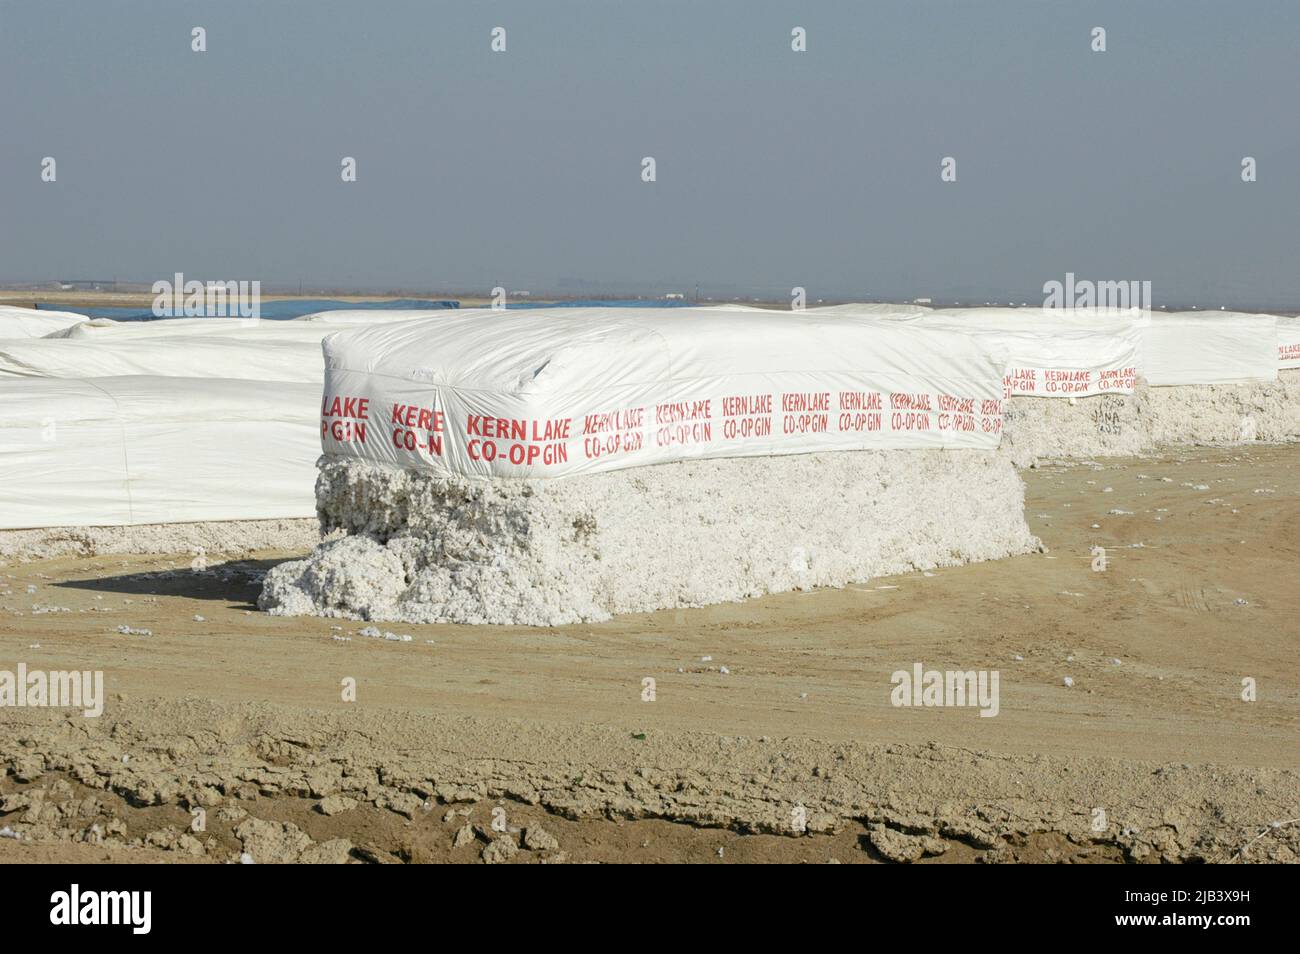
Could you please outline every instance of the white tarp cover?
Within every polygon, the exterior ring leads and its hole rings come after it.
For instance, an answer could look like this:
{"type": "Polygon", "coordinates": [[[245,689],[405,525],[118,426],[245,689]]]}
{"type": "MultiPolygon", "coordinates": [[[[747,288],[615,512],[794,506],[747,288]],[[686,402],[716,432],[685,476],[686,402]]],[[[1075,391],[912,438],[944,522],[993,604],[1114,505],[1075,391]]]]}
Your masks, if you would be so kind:
{"type": "Polygon", "coordinates": [[[319,342],[325,335],[352,325],[332,325],[294,320],[251,319],[212,317],[208,318],[175,318],[135,321],[121,321],[100,318],[87,320],[61,329],[45,336],[46,340],[61,339],[86,340],[120,340],[179,336],[202,337],[230,337],[305,341],[312,340],[319,342]]]}
{"type": "Polygon", "coordinates": [[[1279,316],[1276,318],[1278,331],[1278,370],[1300,370],[1300,317],[1288,316],[1279,316]]]}
{"type": "Polygon", "coordinates": [[[265,381],[320,382],[322,378],[321,333],[308,327],[296,340],[271,332],[267,334],[142,334],[129,329],[65,338],[0,341],[0,379],[13,376],[69,378],[93,378],[132,375],[159,375],[188,378],[231,378],[265,381]]]}
{"type": "Polygon", "coordinates": [[[1138,374],[1141,332],[1131,316],[1090,315],[1035,309],[973,308],[969,309],[945,309],[923,312],[906,320],[927,327],[942,328],[982,337],[1008,353],[1008,365],[1004,379],[1005,396],[1072,398],[1110,393],[1132,393],[1138,374]]]}
{"type": "Polygon", "coordinates": [[[835,305],[810,307],[805,310],[809,314],[832,315],[853,315],[892,318],[917,316],[931,312],[933,309],[929,306],[904,303],[897,304],[883,303],[846,303],[835,305]]]}
{"type": "Polygon", "coordinates": [[[1152,386],[1204,385],[1274,381],[1286,344],[1297,343],[1294,331],[1274,316],[1231,312],[1098,312],[1019,308],[940,309],[905,320],[929,326],[960,329],[993,339],[1010,353],[1009,395],[1073,397],[1133,390],[1134,369],[1152,386]],[[1054,388],[1042,387],[1043,380],[1058,382],[1054,388]]]}
{"type": "Polygon", "coordinates": [[[88,320],[86,315],[57,311],[39,310],[0,305],[0,340],[14,338],[39,338],[56,331],[88,320]]]}
{"type": "Polygon", "coordinates": [[[433,318],[342,332],[325,339],[325,392],[321,412],[322,447],[327,455],[367,459],[438,473],[484,476],[554,477],[696,458],[752,456],[858,449],[995,448],[1001,435],[1003,355],[971,336],[882,321],[859,321],[789,312],[736,312],[708,309],[555,308],[542,311],[443,311],[433,318]]]}
{"type": "Polygon", "coordinates": [[[88,318],[78,323],[63,327],[44,336],[46,340],[69,339],[79,340],[86,339],[104,340],[178,335],[201,336],[231,334],[248,334],[264,323],[259,320],[218,317],[204,318],[173,318],[150,320],[133,320],[127,321],[102,318],[88,318]]]}
{"type": "Polygon", "coordinates": [[[1195,312],[1153,313],[1142,324],[1142,374],[1152,386],[1198,385],[1248,383],[1276,380],[1278,366],[1278,334],[1276,316],[1229,312],[1195,312]]]}
{"type": "Polygon", "coordinates": [[[318,443],[315,414],[320,384],[129,376],[97,379],[0,379],[0,529],[70,526],[114,526],[162,523],[314,517],[314,485],[318,443]]]}
{"type": "MultiPolygon", "coordinates": [[[[341,324],[346,325],[369,324],[380,324],[424,318],[431,318],[445,315],[449,311],[457,311],[461,309],[408,310],[392,309],[339,309],[307,314],[294,319],[295,322],[308,322],[322,324],[341,324]]],[[[490,309],[465,309],[465,311],[482,311],[490,309]]]]}

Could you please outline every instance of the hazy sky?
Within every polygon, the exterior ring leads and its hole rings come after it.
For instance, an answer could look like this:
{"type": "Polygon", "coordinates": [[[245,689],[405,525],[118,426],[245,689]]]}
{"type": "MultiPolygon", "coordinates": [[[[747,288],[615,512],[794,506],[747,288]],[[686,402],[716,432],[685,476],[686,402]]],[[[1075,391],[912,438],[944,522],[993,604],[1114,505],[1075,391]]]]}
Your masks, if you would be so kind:
{"type": "Polygon", "coordinates": [[[647,289],[780,295],[799,284],[815,297],[1042,298],[1041,284],[1071,271],[1082,278],[1151,280],[1156,302],[1300,303],[1300,3],[1268,0],[764,2],[760,0],[524,0],[517,2],[406,0],[0,0],[0,281],[104,277],[147,282],[182,270],[187,277],[355,287],[555,289],[565,278],[647,289]],[[341,182],[341,157],[357,158],[358,182],[341,182]],[[1257,158],[1258,182],[1241,182],[1242,156],[1257,158]],[[40,181],[42,157],[56,157],[58,182],[40,181]],[[208,52],[191,52],[192,27],[206,27],[208,52]],[[490,51],[492,27],[507,28],[507,52],[490,51]],[[940,182],[942,157],[957,159],[957,182],[940,182]],[[791,52],[792,27],[806,28],[808,52],[791,52]],[[1092,27],[1106,28],[1107,52],[1091,52],[1092,27]],[[657,182],[641,181],[643,156],[657,159],[657,182]]]}

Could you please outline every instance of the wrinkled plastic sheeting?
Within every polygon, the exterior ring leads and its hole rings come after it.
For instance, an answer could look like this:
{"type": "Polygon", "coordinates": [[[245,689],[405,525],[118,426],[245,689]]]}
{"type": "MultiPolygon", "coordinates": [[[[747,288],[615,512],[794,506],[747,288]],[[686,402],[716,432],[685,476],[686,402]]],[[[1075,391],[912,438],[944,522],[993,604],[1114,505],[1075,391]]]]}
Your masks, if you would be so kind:
{"type": "Polygon", "coordinates": [[[802,312],[587,308],[532,311],[451,311],[433,318],[342,332],[325,338],[325,389],[321,419],[322,447],[327,456],[368,460],[442,474],[475,476],[556,477],[692,459],[780,455],[858,449],[994,449],[1000,437],[1005,353],[973,336],[880,320],[851,320],[802,312]]]}
{"type": "Polygon", "coordinates": [[[311,517],[315,515],[314,485],[318,452],[315,407],[320,385],[236,380],[127,376],[96,379],[0,379],[0,529],[76,526],[122,526],[142,524],[311,517]]]}
{"type": "Polygon", "coordinates": [[[85,315],[67,312],[30,309],[0,305],[0,340],[11,339],[38,338],[88,320],[85,315]]]}

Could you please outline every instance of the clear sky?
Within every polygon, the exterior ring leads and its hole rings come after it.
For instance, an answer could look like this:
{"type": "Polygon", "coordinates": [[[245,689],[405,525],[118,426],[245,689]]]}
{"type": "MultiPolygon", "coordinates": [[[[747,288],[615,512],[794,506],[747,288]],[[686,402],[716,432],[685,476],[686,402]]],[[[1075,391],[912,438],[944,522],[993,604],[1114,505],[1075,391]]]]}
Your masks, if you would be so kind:
{"type": "Polygon", "coordinates": [[[172,275],[331,287],[555,290],[574,278],[612,289],[782,296],[797,284],[816,297],[1038,299],[1048,279],[1151,280],[1155,302],[1300,304],[1300,4],[1292,0],[1069,0],[778,2],[759,0],[461,0],[0,0],[0,282],[73,278],[149,281],[172,275]],[[358,182],[341,182],[342,157],[356,157],[358,182]],[[192,27],[206,28],[208,52],[191,52],[192,27]],[[1241,182],[1242,157],[1256,158],[1258,182],[1241,182]],[[957,182],[940,181],[942,157],[957,159],[957,182]],[[807,29],[807,52],[791,51],[791,28],[807,29]],[[506,27],[507,52],[490,51],[494,26],[506,27]],[[44,156],[57,159],[57,182],[40,181],[44,156]],[[641,181],[641,159],[655,157],[657,182],[641,181]],[[1106,28],[1106,53],[1091,51],[1093,26],[1106,28]]]}

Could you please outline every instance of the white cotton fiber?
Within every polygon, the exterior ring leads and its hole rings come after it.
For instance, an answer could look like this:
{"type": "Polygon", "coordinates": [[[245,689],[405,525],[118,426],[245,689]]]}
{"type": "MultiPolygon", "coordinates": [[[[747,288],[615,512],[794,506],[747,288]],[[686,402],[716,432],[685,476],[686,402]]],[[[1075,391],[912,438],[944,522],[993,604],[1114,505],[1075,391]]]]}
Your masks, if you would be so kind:
{"type": "Polygon", "coordinates": [[[1006,402],[1001,452],[1010,456],[1016,466],[1027,466],[1038,458],[1128,456],[1155,453],[1161,445],[1211,445],[1259,442],[1286,442],[1300,440],[1300,371],[1282,371],[1277,380],[1263,383],[1150,387],[1141,381],[1133,395],[1104,395],[1068,401],[1044,398],[1016,397],[1006,402]]]}
{"type": "Polygon", "coordinates": [[[323,461],[316,493],[324,530],[343,529],[348,535],[319,546],[309,558],[279,565],[269,573],[258,605],[274,614],[343,616],[370,620],[555,625],[608,618],[613,614],[718,603],[814,586],[837,586],[893,573],[999,558],[1037,547],[1023,517],[1023,484],[1005,455],[976,451],[866,451],[675,463],[572,478],[524,480],[444,478],[361,461],[323,461]]]}

